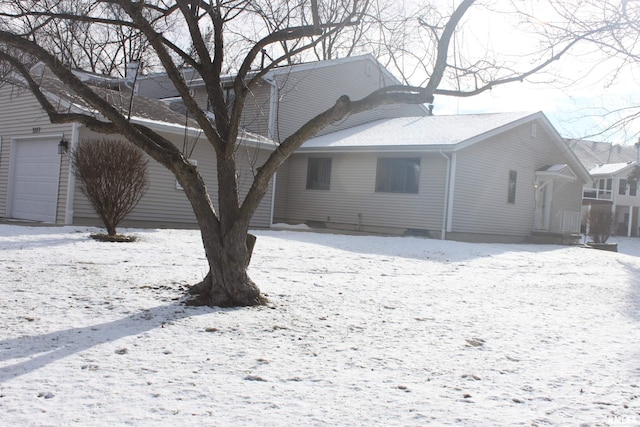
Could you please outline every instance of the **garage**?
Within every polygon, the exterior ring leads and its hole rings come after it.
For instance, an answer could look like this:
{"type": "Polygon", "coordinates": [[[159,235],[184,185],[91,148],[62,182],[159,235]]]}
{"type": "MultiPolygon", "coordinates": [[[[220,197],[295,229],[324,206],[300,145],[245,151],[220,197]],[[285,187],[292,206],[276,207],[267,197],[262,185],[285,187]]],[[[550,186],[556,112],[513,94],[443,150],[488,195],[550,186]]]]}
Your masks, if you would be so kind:
{"type": "Polygon", "coordinates": [[[48,222],[55,222],[56,216],[60,163],[60,157],[57,151],[57,143],[55,139],[22,139],[13,141],[9,182],[8,203],[8,217],[12,218],[48,222]]]}

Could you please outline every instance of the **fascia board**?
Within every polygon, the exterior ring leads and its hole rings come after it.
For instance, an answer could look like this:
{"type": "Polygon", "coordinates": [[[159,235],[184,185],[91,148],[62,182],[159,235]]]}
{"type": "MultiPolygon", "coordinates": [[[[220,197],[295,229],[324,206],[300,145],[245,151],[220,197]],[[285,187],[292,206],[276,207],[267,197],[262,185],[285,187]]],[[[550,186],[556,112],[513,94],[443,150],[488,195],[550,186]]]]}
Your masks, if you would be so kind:
{"type": "Polygon", "coordinates": [[[592,177],[586,168],[571,149],[566,141],[558,132],[546,116],[541,112],[534,114],[543,127],[548,133],[557,146],[569,161],[571,167],[584,182],[590,184],[592,181],[592,177]]]}
{"type": "Polygon", "coordinates": [[[342,147],[324,147],[300,148],[295,152],[299,154],[317,154],[321,153],[326,154],[333,153],[337,154],[344,153],[428,153],[439,153],[441,152],[450,153],[454,151],[454,146],[450,145],[408,145],[404,146],[382,146],[342,147]]]}

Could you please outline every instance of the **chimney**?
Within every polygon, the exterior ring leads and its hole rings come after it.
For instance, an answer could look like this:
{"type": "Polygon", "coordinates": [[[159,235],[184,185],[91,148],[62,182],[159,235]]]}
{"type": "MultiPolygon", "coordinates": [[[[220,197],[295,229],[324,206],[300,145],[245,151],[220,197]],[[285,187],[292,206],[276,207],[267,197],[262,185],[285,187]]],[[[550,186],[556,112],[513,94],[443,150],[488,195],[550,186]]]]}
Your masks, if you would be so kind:
{"type": "Polygon", "coordinates": [[[136,89],[136,83],[140,66],[140,61],[132,61],[127,64],[125,70],[125,85],[129,88],[135,91],[136,89]]]}

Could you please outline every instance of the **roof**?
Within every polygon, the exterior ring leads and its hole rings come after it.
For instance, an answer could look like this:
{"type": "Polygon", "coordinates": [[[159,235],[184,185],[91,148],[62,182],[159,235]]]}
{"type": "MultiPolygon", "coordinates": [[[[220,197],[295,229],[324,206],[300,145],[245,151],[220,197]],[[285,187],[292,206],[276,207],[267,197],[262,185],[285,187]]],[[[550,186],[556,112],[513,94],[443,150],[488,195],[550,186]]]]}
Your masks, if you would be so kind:
{"type": "MultiPolygon", "coordinates": [[[[148,123],[156,123],[179,126],[184,130],[185,126],[189,128],[197,129],[198,125],[195,121],[171,110],[167,104],[160,101],[135,95],[129,89],[123,88],[119,91],[96,86],[90,88],[126,116],[130,112],[132,120],[148,123]]],[[[84,113],[90,113],[94,110],[85,100],[68,89],[66,85],[57,79],[47,78],[42,78],[39,82],[44,91],[70,105],[58,105],[61,109],[73,108],[84,113]]]]}
{"type": "Polygon", "coordinates": [[[626,162],[624,163],[616,163],[602,164],[595,167],[588,171],[592,176],[600,175],[614,175],[624,171],[633,167],[638,164],[635,162],[626,162]]]}
{"type": "MultiPolygon", "coordinates": [[[[148,98],[133,94],[131,90],[122,84],[119,91],[98,86],[91,86],[92,90],[105,99],[120,112],[126,116],[130,113],[132,122],[143,125],[158,131],[181,135],[187,132],[193,135],[200,135],[202,132],[197,122],[181,113],[173,111],[167,103],[156,99],[148,98]]],[[[61,113],[70,111],[102,117],[82,98],[74,93],[63,83],[57,79],[42,76],[38,78],[41,88],[61,113]]],[[[271,146],[276,145],[267,138],[247,131],[243,129],[240,134],[243,140],[271,146]]]]}
{"type": "MultiPolygon", "coordinates": [[[[287,64],[275,67],[269,70],[264,78],[265,80],[269,80],[274,76],[285,74],[287,75],[293,72],[304,72],[359,61],[367,61],[381,70],[386,77],[395,84],[400,84],[400,81],[390,72],[371,54],[360,55],[334,59],[305,62],[294,64],[287,64]]],[[[190,87],[196,87],[204,84],[203,79],[199,76],[197,72],[192,72],[189,83],[190,87]]],[[[236,76],[235,74],[221,75],[221,80],[228,83],[233,82],[236,76]]],[[[166,73],[157,73],[153,75],[142,77],[142,79],[151,79],[166,76],[166,73]]],[[[259,70],[252,70],[248,75],[253,75],[259,72],[259,70]]]]}
{"type": "Polygon", "coordinates": [[[576,176],[568,164],[556,164],[554,165],[546,166],[535,171],[535,176],[542,176],[553,177],[554,179],[561,180],[570,181],[572,182],[576,180],[576,176]]]}
{"type": "MultiPolygon", "coordinates": [[[[302,153],[357,152],[453,152],[500,134],[527,123],[536,122],[545,129],[551,140],[565,156],[572,171],[584,182],[590,182],[591,178],[587,170],[567,145],[565,141],[542,112],[509,112],[503,113],[409,117],[377,120],[369,123],[317,137],[306,142],[298,151],[302,153]]],[[[551,173],[564,173],[563,165],[554,165],[551,173]]]]}
{"type": "Polygon", "coordinates": [[[377,150],[424,149],[433,148],[437,149],[446,148],[450,149],[462,143],[470,144],[476,141],[507,130],[533,119],[542,113],[518,112],[516,113],[503,113],[431,116],[384,119],[314,138],[308,141],[301,147],[301,151],[308,151],[318,149],[325,151],[336,149],[341,150],[362,150],[373,149],[377,150]]]}
{"type": "Polygon", "coordinates": [[[585,140],[569,140],[568,143],[570,147],[586,168],[590,170],[599,165],[608,164],[616,164],[625,163],[638,160],[638,150],[632,145],[616,145],[606,142],[600,142],[585,140]]]}

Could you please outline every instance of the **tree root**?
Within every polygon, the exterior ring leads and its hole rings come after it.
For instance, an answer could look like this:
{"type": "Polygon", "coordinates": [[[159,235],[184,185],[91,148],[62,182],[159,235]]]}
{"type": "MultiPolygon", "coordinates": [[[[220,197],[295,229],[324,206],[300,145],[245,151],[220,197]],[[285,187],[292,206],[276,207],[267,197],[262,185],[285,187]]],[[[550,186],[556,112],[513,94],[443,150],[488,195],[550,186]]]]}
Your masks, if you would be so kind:
{"type": "Polygon", "coordinates": [[[211,273],[209,273],[202,281],[194,285],[186,291],[187,297],[184,302],[187,306],[213,306],[226,308],[231,307],[240,307],[264,305],[269,301],[266,297],[260,293],[257,287],[252,283],[243,285],[240,289],[247,292],[242,292],[238,291],[232,294],[221,286],[217,286],[212,283],[211,273]]]}

